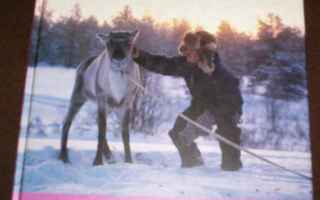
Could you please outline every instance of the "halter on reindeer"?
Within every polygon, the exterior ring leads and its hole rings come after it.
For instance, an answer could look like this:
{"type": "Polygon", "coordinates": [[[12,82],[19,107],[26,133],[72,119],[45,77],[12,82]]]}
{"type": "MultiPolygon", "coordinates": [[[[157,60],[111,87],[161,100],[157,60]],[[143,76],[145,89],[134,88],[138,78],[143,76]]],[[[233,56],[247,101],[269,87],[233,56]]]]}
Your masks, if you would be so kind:
{"type": "Polygon", "coordinates": [[[107,35],[101,34],[97,35],[106,47],[98,56],[87,59],[78,66],[75,83],[71,98],[69,109],[62,128],[61,149],[59,157],[63,162],[69,162],[67,145],[69,129],[75,116],[78,112],[84,103],[88,100],[94,101],[97,105],[98,111],[98,144],[94,165],[99,165],[103,164],[103,153],[108,160],[111,156],[111,152],[106,137],[107,124],[106,122],[108,114],[112,111],[116,111],[121,120],[122,126],[122,137],[124,146],[126,162],[132,162],[131,152],[129,142],[129,120],[137,90],[136,86],[129,82],[130,79],[140,82],[140,73],[138,65],[132,59],[132,48],[138,36],[138,31],[126,32],[112,32],[107,35]]]}

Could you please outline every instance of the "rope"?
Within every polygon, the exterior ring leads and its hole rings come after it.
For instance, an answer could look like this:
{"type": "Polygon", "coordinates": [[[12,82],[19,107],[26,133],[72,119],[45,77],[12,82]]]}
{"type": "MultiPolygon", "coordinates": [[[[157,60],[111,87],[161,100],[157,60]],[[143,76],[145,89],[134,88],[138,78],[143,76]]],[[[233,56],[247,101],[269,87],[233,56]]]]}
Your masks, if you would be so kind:
{"type": "MultiPolygon", "coordinates": [[[[231,141],[209,129],[194,121],[182,113],[181,112],[178,116],[185,120],[189,123],[195,126],[201,130],[213,135],[216,139],[236,149],[244,152],[254,157],[271,165],[301,177],[305,179],[312,180],[312,177],[309,176],[296,171],[283,166],[270,160],[258,155],[259,154],[254,153],[251,151],[231,141]]],[[[129,79],[130,81],[136,85],[139,89],[143,91],[143,93],[147,95],[152,96],[141,84],[134,80],[130,78],[129,79]]]]}

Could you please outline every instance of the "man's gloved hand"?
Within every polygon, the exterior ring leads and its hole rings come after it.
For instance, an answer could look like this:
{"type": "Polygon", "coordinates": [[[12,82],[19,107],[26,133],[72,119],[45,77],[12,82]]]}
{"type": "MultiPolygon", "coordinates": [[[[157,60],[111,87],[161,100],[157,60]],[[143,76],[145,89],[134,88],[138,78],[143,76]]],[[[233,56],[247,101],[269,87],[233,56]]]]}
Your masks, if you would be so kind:
{"type": "Polygon", "coordinates": [[[134,46],[132,50],[132,58],[138,58],[140,54],[140,50],[136,47],[134,46]]]}

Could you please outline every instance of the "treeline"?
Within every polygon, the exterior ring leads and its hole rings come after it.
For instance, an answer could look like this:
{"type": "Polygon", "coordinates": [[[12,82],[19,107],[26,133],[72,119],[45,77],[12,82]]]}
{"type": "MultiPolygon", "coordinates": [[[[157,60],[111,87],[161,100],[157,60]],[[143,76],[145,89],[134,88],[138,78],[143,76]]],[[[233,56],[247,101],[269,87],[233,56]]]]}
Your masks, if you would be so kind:
{"type": "MultiPolygon", "coordinates": [[[[171,55],[176,55],[179,42],[185,32],[191,30],[191,27],[187,21],[183,20],[173,20],[172,22],[159,24],[150,16],[146,16],[141,19],[135,18],[129,6],[124,7],[122,11],[116,16],[110,20],[99,24],[96,18],[92,16],[86,18],[82,17],[80,5],[76,4],[73,9],[70,16],[63,16],[57,19],[53,19],[53,13],[49,11],[45,11],[42,25],[41,38],[41,42],[39,54],[39,62],[43,62],[53,66],[58,65],[68,67],[75,67],[83,59],[93,54],[99,53],[103,47],[96,37],[96,33],[106,33],[112,30],[132,30],[136,29],[140,30],[140,36],[138,41],[139,47],[157,53],[163,53],[171,55]]],[[[35,15],[32,36],[32,51],[30,60],[30,64],[32,64],[35,52],[34,53],[37,36],[37,31],[40,19],[39,15],[35,15]]]]}

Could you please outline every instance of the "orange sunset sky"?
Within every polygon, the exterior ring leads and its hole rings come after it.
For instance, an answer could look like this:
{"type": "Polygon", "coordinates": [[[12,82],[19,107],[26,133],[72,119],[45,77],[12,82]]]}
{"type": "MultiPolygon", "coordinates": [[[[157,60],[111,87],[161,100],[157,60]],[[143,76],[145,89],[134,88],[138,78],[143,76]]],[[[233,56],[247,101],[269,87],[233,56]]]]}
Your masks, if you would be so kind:
{"type": "MultiPolygon", "coordinates": [[[[147,15],[153,16],[157,21],[162,22],[169,21],[174,18],[179,19],[186,19],[193,27],[200,26],[209,31],[215,32],[222,19],[228,21],[237,30],[249,33],[255,33],[258,18],[264,17],[269,13],[273,13],[280,16],[285,24],[298,27],[304,32],[304,23],[303,0],[48,0],[48,9],[54,12],[54,18],[64,15],[69,15],[72,8],[77,2],[80,5],[83,17],[87,17],[91,15],[95,17],[101,22],[105,20],[109,21],[114,16],[126,5],[130,6],[133,12],[134,16],[140,18],[147,15]]],[[[42,2],[38,0],[38,4],[42,2]]]]}

